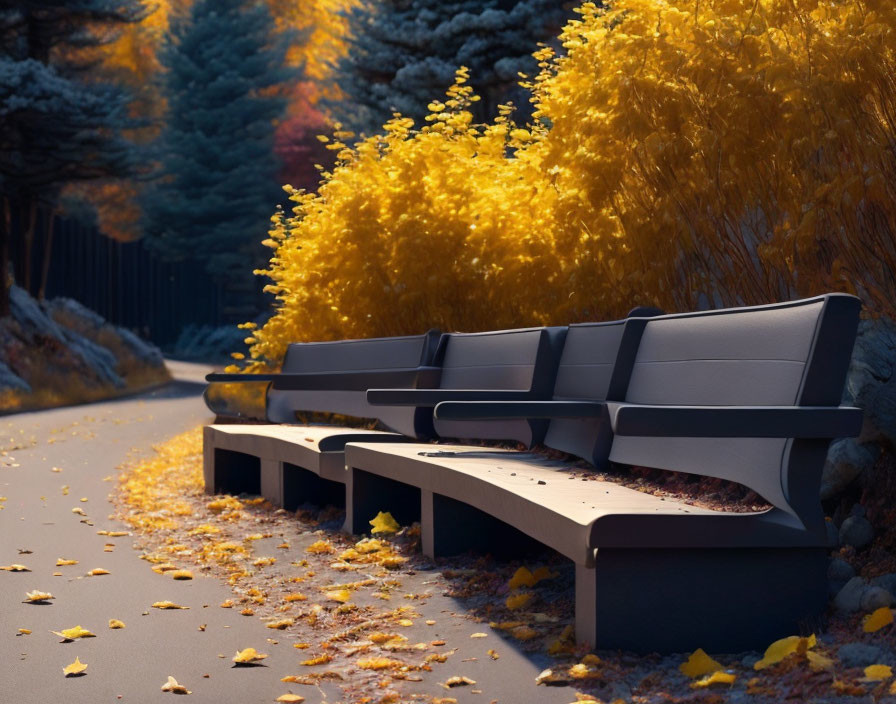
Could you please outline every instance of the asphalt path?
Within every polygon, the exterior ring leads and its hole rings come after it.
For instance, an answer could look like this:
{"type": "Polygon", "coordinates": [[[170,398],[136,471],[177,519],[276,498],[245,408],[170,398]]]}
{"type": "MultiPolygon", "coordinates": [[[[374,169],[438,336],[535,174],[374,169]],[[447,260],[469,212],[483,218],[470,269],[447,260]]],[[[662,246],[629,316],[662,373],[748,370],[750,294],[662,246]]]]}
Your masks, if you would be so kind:
{"type": "MultiPolygon", "coordinates": [[[[165,702],[175,695],[160,690],[170,675],[193,692],[190,702],[269,702],[290,691],[304,695],[308,703],[350,701],[337,690],[290,686],[279,681],[284,673],[297,673],[297,652],[287,640],[271,644],[273,633],[259,619],[242,617],[237,609],[220,609],[219,603],[234,596],[228,585],[194,571],[195,579],[180,582],[152,572],[133,547],[134,536],[103,536],[97,532],[128,530],[110,517],[109,497],[123,461],[149,455],[152,445],[212,419],[201,400],[205,367],[181,363],[170,364],[175,382],[141,396],[87,405],[8,416],[0,422],[0,522],[0,565],[23,564],[29,572],[0,571],[0,704],[50,702],[165,702]],[[250,646],[270,655],[259,667],[234,667],[233,654],[250,646]],[[80,625],[97,636],[65,643],[52,633],[80,625]],[[25,603],[26,591],[50,592],[55,598],[44,605],[25,603]],[[81,677],[64,677],[63,668],[76,660],[89,665],[81,677]],[[167,599],[190,610],[158,610],[150,605],[167,599]],[[124,622],[124,629],[109,629],[110,618],[124,622]],[[57,559],[78,560],[77,565],[57,566],[57,559]],[[95,567],[109,571],[107,575],[87,576],[95,567]]],[[[415,701],[431,701],[432,696],[455,697],[461,702],[571,702],[575,697],[569,689],[535,687],[534,678],[545,664],[516,651],[505,640],[500,665],[486,657],[470,659],[466,666],[481,688],[474,694],[437,688],[435,674],[413,688],[415,701]]],[[[498,635],[490,632],[489,645],[468,636],[488,626],[443,614],[461,609],[453,600],[438,594],[424,610],[440,616],[446,627],[440,636],[468,648],[496,647],[498,635]]]]}

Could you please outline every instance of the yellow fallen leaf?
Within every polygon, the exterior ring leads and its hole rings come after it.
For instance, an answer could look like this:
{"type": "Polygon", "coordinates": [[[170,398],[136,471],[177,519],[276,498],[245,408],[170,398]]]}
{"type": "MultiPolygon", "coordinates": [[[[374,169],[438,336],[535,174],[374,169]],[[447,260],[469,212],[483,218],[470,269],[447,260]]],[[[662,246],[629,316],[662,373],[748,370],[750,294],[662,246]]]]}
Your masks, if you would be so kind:
{"type": "Polygon", "coordinates": [[[304,642],[298,642],[293,645],[294,648],[301,649],[306,649],[310,647],[310,643],[304,642]]]}
{"type": "Polygon", "coordinates": [[[300,664],[304,666],[314,666],[322,664],[328,663],[332,660],[331,656],[327,654],[323,654],[323,655],[303,661],[300,664]]]}
{"type": "Polygon", "coordinates": [[[544,580],[553,578],[558,576],[556,572],[551,572],[546,566],[542,566],[533,571],[532,575],[536,583],[544,580]]]}
{"type": "Polygon", "coordinates": [[[305,552],[313,554],[327,554],[335,552],[335,549],[329,541],[323,540],[318,540],[307,547],[305,552]]]}
{"type": "Polygon", "coordinates": [[[272,557],[259,557],[253,562],[253,566],[258,567],[263,567],[272,565],[276,562],[276,558],[272,557]]]}
{"type": "Polygon", "coordinates": [[[832,659],[814,651],[807,651],[806,655],[810,669],[814,671],[819,671],[833,668],[835,663],[832,659]]]}
{"type": "Polygon", "coordinates": [[[90,576],[98,576],[107,575],[111,573],[103,568],[96,568],[86,573],[90,576]]]}
{"type": "Polygon", "coordinates": [[[736,679],[736,675],[721,671],[717,671],[690,684],[691,688],[706,688],[716,684],[732,684],[736,679]]]}
{"type": "Polygon", "coordinates": [[[532,640],[538,636],[538,631],[528,626],[522,625],[524,626],[518,626],[510,631],[511,635],[518,640],[525,641],[532,640]]]}
{"type": "Polygon", "coordinates": [[[121,629],[125,628],[125,624],[121,621],[117,619],[110,619],[108,625],[110,629],[121,629]]]}
{"type": "Polygon", "coordinates": [[[86,516],[86,514],[83,510],[83,509],[79,507],[71,508],[71,512],[79,515],[86,516]]]}
{"type": "Polygon", "coordinates": [[[487,653],[493,660],[497,660],[500,657],[498,653],[493,649],[488,649],[487,653]]]}
{"type": "Polygon", "coordinates": [[[50,631],[54,634],[64,639],[62,642],[74,640],[80,638],[95,637],[95,634],[83,628],[79,625],[77,626],[57,632],[58,631],[50,631]]]}
{"type": "Polygon", "coordinates": [[[307,600],[307,596],[303,594],[299,593],[292,594],[285,595],[282,601],[287,602],[303,601],[307,600]]]}
{"type": "Polygon", "coordinates": [[[167,682],[161,686],[161,690],[164,692],[169,692],[177,694],[191,694],[192,692],[182,685],[178,683],[173,676],[168,676],[167,682]]]}
{"type": "Polygon", "coordinates": [[[358,660],[357,665],[359,668],[367,670],[381,670],[385,669],[403,667],[405,663],[385,657],[372,657],[370,658],[362,659],[358,660]]]}
{"type": "Polygon", "coordinates": [[[479,632],[471,634],[470,638],[483,638],[487,637],[488,634],[482,632],[479,632]]]}
{"type": "Polygon", "coordinates": [[[524,608],[533,598],[534,594],[525,592],[523,593],[519,593],[508,596],[505,602],[508,609],[514,610],[524,608]]]}
{"type": "Polygon", "coordinates": [[[266,628],[282,630],[290,626],[294,625],[294,619],[290,618],[287,618],[279,620],[270,622],[266,624],[266,628]]]}
{"type": "Polygon", "coordinates": [[[338,589],[325,592],[324,597],[329,600],[336,601],[340,603],[344,603],[350,600],[351,596],[351,592],[347,589],[338,589]]]}
{"type": "Polygon", "coordinates": [[[221,608],[232,608],[234,605],[232,600],[228,599],[223,602],[220,605],[221,608]]]}
{"type": "Polygon", "coordinates": [[[0,570],[8,571],[13,572],[29,572],[32,570],[24,565],[18,564],[12,564],[5,566],[0,566],[0,570]]]}
{"type": "Polygon", "coordinates": [[[400,531],[400,526],[390,512],[384,512],[380,511],[369,523],[372,527],[371,534],[377,534],[381,533],[388,534],[394,533],[400,531]]]}
{"type": "Polygon", "coordinates": [[[454,676],[447,679],[445,683],[446,687],[452,687],[461,686],[472,685],[476,684],[476,681],[464,676],[454,676]]]}
{"type": "Polygon", "coordinates": [[[512,590],[522,587],[533,587],[536,582],[532,572],[524,566],[518,568],[508,583],[508,588],[512,590]]]}
{"type": "Polygon", "coordinates": [[[78,657],[76,657],[76,660],[71,664],[63,668],[64,676],[74,676],[78,675],[82,673],[87,669],[88,665],[81,663],[78,657]]]}
{"type": "Polygon", "coordinates": [[[26,602],[34,603],[38,603],[50,600],[55,598],[51,593],[36,591],[26,592],[26,602]]]}
{"type": "Polygon", "coordinates": [[[722,665],[706,654],[702,648],[699,648],[690,655],[687,661],[679,666],[679,670],[686,676],[692,678],[700,677],[724,669],[722,665]]]}
{"type": "Polygon", "coordinates": [[[84,502],[88,502],[88,498],[87,497],[83,497],[79,499],[81,500],[79,501],[84,502]]]}
{"type": "Polygon", "coordinates": [[[167,572],[167,575],[171,577],[176,580],[190,580],[194,578],[192,574],[189,570],[183,569],[178,570],[172,570],[167,572]]]}
{"type": "Polygon", "coordinates": [[[305,701],[304,697],[299,695],[288,693],[279,696],[275,701],[287,703],[292,704],[299,704],[305,701]]]}
{"type": "Polygon", "coordinates": [[[377,631],[370,634],[367,639],[376,644],[382,644],[396,641],[403,642],[408,640],[406,637],[400,634],[392,634],[380,632],[377,631]]]}
{"type": "MultiPolygon", "coordinates": [[[[104,534],[110,537],[123,537],[131,534],[127,531],[105,531],[104,534]]],[[[103,534],[99,530],[97,534],[103,534]]]]}
{"type": "Polygon", "coordinates": [[[29,635],[33,632],[29,629],[23,628],[19,628],[17,633],[24,635],[29,635]]]}
{"type": "Polygon", "coordinates": [[[761,670],[766,668],[781,661],[790,655],[799,652],[804,653],[815,646],[817,643],[815,635],[813,634],[806,638],[802,638],[798,636],[792,636],[781,639],[772,643],[766,651],[763,658],[753,665],[755,670],[761,670]]]}
{"type": "Polygon", "coordinates": [[[176,604],[175,602],[167,601],[162,601],[154,602],[152,605],[153,608],[164,609],[189,609],[189,607],[176,604]]]}
{"type": "Polygon", "coordinates": [[[264,659],[269,656],[266,654],[257,652],[255,649],[250,647],[236,653],[232,661],[237,664],[251,664],[264,659]]]}
{"type": "Polygon", "coordinates": [[[878,682],[886,680],[892,677],[893,673],[890,666],[879,664],[875,664],[869,666],[864,669],[864,677],[858,680],[864,682],[878,682]]]}
{"type": "Polygon", "coordinates": [[[568,673],[569,676],[574,679],[586,679],[596,677],[600,675],[599,671],[590,667],[584,663],[579,663],[569,668],[568,673]]]}
{"type": "Polygon", "coordinates": [[[880,630],[886,626],[892,624],[894,620],[893,610],[887,607],[882,607],[877,609],[873,612],[863,617],[862,625],[864,632],[871,633],[880,630]]]}
{"type": "Polygon", "coordinates": [[[397,625],[404,627],[410,627],[414,625],[414,622],[410,619],[400,619],[397,621],[397,625]]]}
{"type": "Polygon", "coordinates": [[[361,554],[368,554],[382,550],[387,546],[380,540],[373,538],[364,538],[356,543],[354,549],[361,554]]]}
{"type": "Polygon", "coordinates": [[[79,560],[73,560],[61,558],[57,558],[56,566],[65,566],[74,565],[78,564],[79,560]]]}

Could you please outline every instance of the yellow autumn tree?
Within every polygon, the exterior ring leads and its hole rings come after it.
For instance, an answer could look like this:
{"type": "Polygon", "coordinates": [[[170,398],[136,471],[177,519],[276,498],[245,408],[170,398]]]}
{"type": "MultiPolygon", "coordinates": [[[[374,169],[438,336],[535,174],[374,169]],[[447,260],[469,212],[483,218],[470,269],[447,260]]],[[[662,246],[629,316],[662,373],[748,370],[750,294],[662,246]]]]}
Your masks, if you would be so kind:
{"type": "Polygon", "coordinates": [[[875,311],[896,315],[896,162],[894,158],[896,107],[896,6],[882,0],[615,0],[607,10],[586,2],[561,34],[562,51],[540,50],[541,73],[531,84],[537,126],[518,129],[504,115],[492,125],[471,125],[463,76],[445,104],[433,103],[430,125],[416,132],[400,117],[387,124],[385,134],[350,148],[338,142],[339,165],[325,176],[318,195],[295,194],[296,212],[274,220],[269,288],[280,300],[277,314],[248,340],[254,360],[277,361],[290,341],[411,333],[431,327],[472,330],[548,322],[564,323],[621,316],[635,304],[658,304],[669,310],[774,301],[832,290],[854,291],[875,311]]]}

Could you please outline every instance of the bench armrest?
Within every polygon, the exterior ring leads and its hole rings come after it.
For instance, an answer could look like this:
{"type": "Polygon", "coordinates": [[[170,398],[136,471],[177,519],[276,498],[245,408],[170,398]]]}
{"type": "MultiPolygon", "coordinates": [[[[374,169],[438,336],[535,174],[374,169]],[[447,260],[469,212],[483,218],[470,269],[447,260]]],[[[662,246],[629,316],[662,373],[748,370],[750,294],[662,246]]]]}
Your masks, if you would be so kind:
{"type": "Polygon", "coordinates": [[[450,401],[436,404],[433,417],[440,420],[538,419],[601,417],[605,412],[606,404],[601,402],[579,401],[514,401],[502,402],[480,401],[465,402],[450,401]]]}
{"type": "Polygon", "coordinates": [[[367,390],[367,401],[372,405],[406,406],[425,407],[435,406],[443,401],[502,401],[525,400],[533,398],[533,392],[518,390],[490,390],[486,389],[478,390],[440,389],[372,389],[367,390]]]}
{"type": "Polygon", "coordinates": [[[221,373],[208,373],[205,378],[208,383],[234,383],[257,382],[271,382],[280,375],[278,374],[221,373]]]}
{"type": "Polygon", "coordinates": [[[437,384],[441,371],[441,367],[413,367],[410,368],[376,369],[329,372],[308,372],[269,374],[210,374],[205,378],[210,382],[247,382],[270,381],[273,389],[288,391],[309,391],[314,390],[329,391],[365,391],[375,385],[388,385],[405,386],[412,383],[421,383],[427,386],[437,384]]]}
{"type": "Polygon", "coordinates": [[[613,433],[620,436],[713,438],[781,438],[824,439],[858,436],[863,422],[862,409],[847,407],[745,406],[741,407],[689,406],[657,406],[615,403],[608,403],[613,433]]]}

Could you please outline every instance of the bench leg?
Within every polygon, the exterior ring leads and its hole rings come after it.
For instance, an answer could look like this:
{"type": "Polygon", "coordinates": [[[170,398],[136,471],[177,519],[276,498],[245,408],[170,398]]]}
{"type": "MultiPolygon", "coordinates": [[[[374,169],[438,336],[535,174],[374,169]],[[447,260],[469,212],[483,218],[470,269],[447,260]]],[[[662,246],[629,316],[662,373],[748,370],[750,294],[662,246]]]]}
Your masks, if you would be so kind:
{"type": "Polygon", "coordinates": [[[260,458],[260,492],[262,496],[276,506],[282,507],[284,498],[283,493],[283,463],[277,460],[272,459],[260,458]]]}
{"type": "Polygon", "coordinates": [[[260,495],[262,490],[261,485],[261,460],[256,456],[215,447],[209,449],[210,462],[204,448],[204,467],[205,491],[209,493],[220,493],[260,495]]]}
{"type": "Polygon", "coordinates": [[[366,533],[370,531],[369,521],[382,511],[389,512],[402,527],[421,520],[421,490],[417,487],[351,467],[346,469],[346,518],[343,530],[349,533],[366,533]]]}
{"type": "Polygon", "coordinates": [[[282,474],[283,484],[283,507],[289,511],[293,511],[303,504],[313,504],[319,506],[335,506],[339,508],[345,508],[346,488],[344,483],[327,479],[306,468],[290,463],[284,462],[282,474]]]}
{"type": "Polygon", "coordinates": [[[602,649],[620,649],[643,653],[691,652],[699,647],[712,652],[736,652],[765,648],[774,640],[791,635],[806,635],[817,629],[827,603],[826,548],[741,548],[733,549],[598,549],[593,571],[576,565],[576,638],[602,649]]]}

